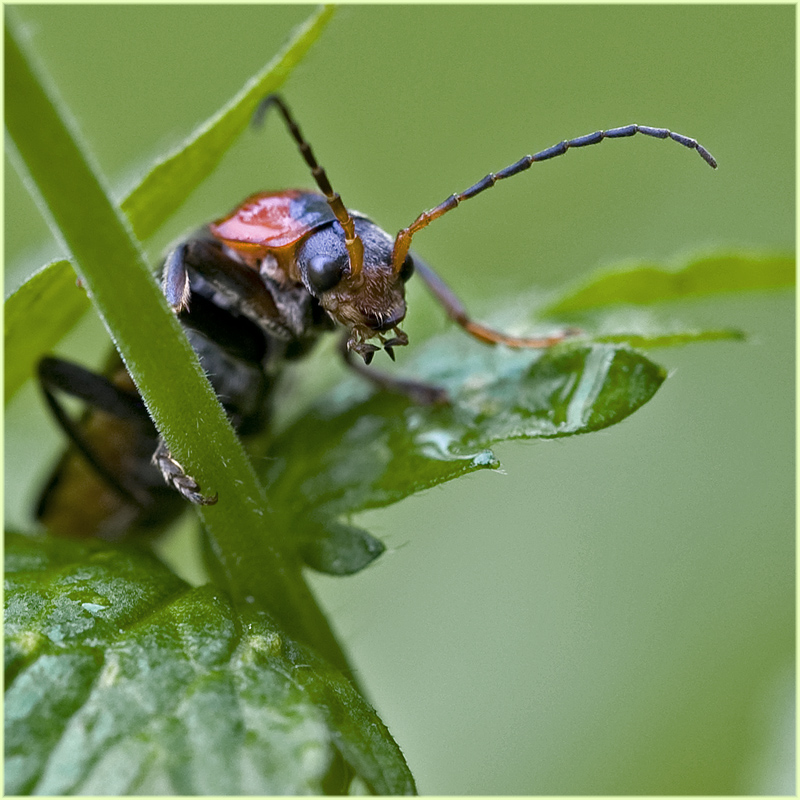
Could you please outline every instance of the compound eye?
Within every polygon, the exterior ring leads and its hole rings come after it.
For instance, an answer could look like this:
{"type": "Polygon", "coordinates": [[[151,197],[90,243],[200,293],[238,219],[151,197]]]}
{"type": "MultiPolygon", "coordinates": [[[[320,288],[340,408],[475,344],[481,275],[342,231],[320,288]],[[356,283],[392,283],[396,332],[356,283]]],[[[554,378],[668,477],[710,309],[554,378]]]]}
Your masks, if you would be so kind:
{"type": "Polygon", "coordinates": [[[309,260],[307,266],[307,281],[314,292],[320,294],[330,290],[338,284],[342,278],[347,264],[347,254],[343,257],[333,258],[328,255],[316,255],[309,260]]]}
{"type": "Polygon", "coordinates": [[[407,255],[400,270],[399,277],[405,283],[410,279],[414,273],[415,267],[413,260],[410,255],[407,255]]]}

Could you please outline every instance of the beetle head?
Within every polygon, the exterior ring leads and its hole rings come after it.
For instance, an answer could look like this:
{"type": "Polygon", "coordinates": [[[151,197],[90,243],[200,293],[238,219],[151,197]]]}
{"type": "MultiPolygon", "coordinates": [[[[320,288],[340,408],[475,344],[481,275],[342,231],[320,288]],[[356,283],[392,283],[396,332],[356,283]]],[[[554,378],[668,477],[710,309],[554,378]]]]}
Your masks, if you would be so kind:
{"type": "Polygon", "coordinates": [[[348,348],[362,356],[367,364],[381,347],[394,359],[393,347],[408,344],[408,337],[399,327],[406,314],[405,283],[413,272],[413,262],[409,256],[398,274],[392,267],[393,239],[372,222],[358,217],[354,219],[356,232],[363,245],[363,266],[356,274],[351,274],[349,256],[341,226],[337,222],[315,231],[305,239],[298,249],[296,259],[302,281],[310,293],[315,296],[331,318],[349,329],[348,348]],[[372,343],[370,339],[377,339],[380,344],[372,343]]]}

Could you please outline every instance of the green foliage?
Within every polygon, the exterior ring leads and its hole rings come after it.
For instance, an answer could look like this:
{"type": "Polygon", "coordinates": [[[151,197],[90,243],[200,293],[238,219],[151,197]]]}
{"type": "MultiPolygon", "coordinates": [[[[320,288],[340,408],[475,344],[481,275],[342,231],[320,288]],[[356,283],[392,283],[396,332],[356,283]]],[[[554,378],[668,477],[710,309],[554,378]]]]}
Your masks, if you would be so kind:
{"type": "Polygon", "coordinates": [[[762,254],[728,253],[695,259],[678,269],[668,269],[656,264],[640,264],[628,267],[604,270],[590,276],[546,309],[545,313],[557,315],[620,304],[645,305],[735,291],[748,291],[792,287],[795,283],[795,258],[788,254],[762,254]]]}
{"type": "Polygon", "coordinates": [[[631,346],[660,346],[743,336],[734,329],[707,329],[633,307],[713,293],[793,285],[793,260],[784,256],[719,255],[697,260],[674,272],[652,264],[593,277],[539,312],[580,326],[587,333],[545,352],[521,353],[482,347],[460,333],[432,340],[419,349],[411,368],[417,377],[446,387],[452,401],[448,407],[422,408],[351,382],[339,386],[267,446],[264,474],[257,476],[211,391],[185,338],[166,307],[136,237],[147,237],[210,172],[247,121],[260,97],[278,87],[322,30],[332,11],[314,13],[283,52],[175,152],[163,158],[118,209],[58,104],[44,87],[11,24],[6,30],[7,122],[19,163],[39,192],[86,288],[77,288],[73,271],[64,260],[44,267],[6,302],[7,398],[31,376],[36,362],[78,319],[90,297],[108,327],[154,419],[178,458],[221,502],[201,512],[221,584],[193,590],[143,552],[6,535],[7,792],[13,793],[154,793],[285,794],[345,791],[353,774],[373,793],[411,793],[415,786],[400,752],[376,714],[352,686],[346,659],[302,579],[301,562],[330,574],[349,574],[365,567],[385,550],[381,541],[346,521],[355,512],[383,506],[473,471],[499,467],[492,445],[510,439],[548,439],[597,431],[620,422],[648,402],[666,379],[666,371],[631,346]],[[204,435],[197,437],[195,420],[203,419],[204,435]]]}
{"type": "Polygon", "coordinates": [[[76,291],[76,275],[68,261],[61,260],[45,266],[27,281],[8,300],[5,306],[5,335],[4,348],[6,360],[4,379],[4,394],[6,404],[28,379],[33,376],[36,363],[46,353],[70,330],[80,316],[88,310],[90,304],[85,292],[76,291]]]}
{"type": "Polygon", "coordinates": [[[489,446],[510,439],[554,438],[596,431],[621,421],[649,400],[667,377],[664,370],[636,351],[607,345],[562,345],[540,354],[488,350],[455,334],[427,344],[414,365],[414,373],[447,389],[454,402],[446,407],[420,407],[401,397],[373,394],[365,399],[363,385],[347,384],[322,398],[318,404],[272,443],[267,454],[265,479],[273,508],[303,524],[312,508],[311,528],[316,546],[309,565],[330,572],[353,571],[381,553],[383,548],[358,546],[365,532],[353,531],[351,541],[336,519],[366,509],[389,505],[407,496],[477,470],[499,468],[499,463],[489,446]],[[343,540],[356,549],[346,570],[338,561],[334,569],[328,569],[317,551],[324,547],[337,553],[343,540]]]}
{"type": "Polygon", "coordinates": [[[344,793],[353,771],[376,794],[412,794],[414,783],[400,752],[379,718],[347,680],[309,649],[295,643],[264,611],[235,609],[226,595],[210,585],[193,590],[147,553],[6,534],[6,606],[5,663],[9,688],[5,696],[6,734],[5,789],[9,794],[228,794],[263,795],[344,793]]]}

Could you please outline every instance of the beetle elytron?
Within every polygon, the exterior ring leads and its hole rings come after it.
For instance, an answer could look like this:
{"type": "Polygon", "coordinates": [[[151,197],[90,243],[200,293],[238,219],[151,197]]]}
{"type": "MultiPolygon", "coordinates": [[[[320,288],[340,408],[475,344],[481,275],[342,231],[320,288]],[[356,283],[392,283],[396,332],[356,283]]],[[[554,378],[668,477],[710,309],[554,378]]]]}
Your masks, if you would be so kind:
{"type": "MultiPolygon", "coordinates": [[[[272,107],[277,108],[321,192],[293,190],[254,194],[229,214],[177,246],[165,259],[162,278],[165,297],[180,321],[234,427],[243,437],[265,428],[272,392],[281,363],[304,356],[322,334],[341,329],[341,352],[351,367],[387,391],[401,392],[422,403],[447,402],[440,388],[374,371],[367,366],[381,348],[394,360],[394,349],[409,342],[400,326],[406,315],[404,284],[416,271],[451,318],[469,334],[486,343],[521,348],[544,348],[562,340],[570,330],[539,338],[515,338],[476,323],[444,282],[408,248],[415,234],[468,199],[542,161],[562,155],[568,150],[641,133],[652,138],[671,139],[695,151],[714,169],[717,162],[699,142],[662,128],[634,125],[596,132],[560,143],[491,174],[419,216],[393,238],[365,217],[348,209],[333,188],[282,98],[272,94],[258,107],[257,121],[272,107]]],[[[46,486],[36,509],[37,517],[56,533],[116,539],[134,528],[159,527],[180,509],[179,495],[196,504],[214,503],[174,459],[150,420],[132,382],[118,359],[102,377],[71,363],[48,357],[39,362],[39,377],[47,403],[73,443],[46,486]],[[81,398],[91,407],[80,422],[72,421],[55,396],[57,390],[81,398]]]]}

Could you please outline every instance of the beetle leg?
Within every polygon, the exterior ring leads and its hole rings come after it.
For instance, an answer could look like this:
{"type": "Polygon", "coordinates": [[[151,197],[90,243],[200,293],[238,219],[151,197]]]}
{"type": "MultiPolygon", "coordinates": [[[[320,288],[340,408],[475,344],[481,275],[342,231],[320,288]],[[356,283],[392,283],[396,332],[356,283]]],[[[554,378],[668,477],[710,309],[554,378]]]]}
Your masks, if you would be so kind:
{"type": "Polygon", "coordinates": [[[277,338],[290,339],[294,334],[266,284],[255,270],[227,255],[219,242],[212,239],[196,238],[182,243],[169,254],[164,265],[162,287],[168,303],[176,313],[188,310],[191,304],[191,277],[193,272],[206,281],[223,299],[221,305],[235,309],[277,338]]]}
{"type": "Polygon", "coordinates": [[[422,382],[399,378],[378,370],[371,369],[356,359],[347,345],[347,335],[340,339],[340,352],[347,366],[362,377],[368,380],[383,390],[394,393],[404,395],[420,405],[446,405],[450,402],[446,391],[438,386],[422,382]]]}
{"type": "Polygon", "coordinates": [[[218,499],[218,495],[205,496],[201,493],[198,483],[190,476],[186,474],[182,466],[172,456],[163,438],[159,438],[159,444],[152,458],[152,462],[160,471],[167,485],[179,493],[185,498],[196,505],[214,505],[218,499]]]}
{"type": "Polygon", "coordinates": [[[468,333],[482,342],[495,345],[502,344],[514,348],[547,348],[581,332],[577,329],[569,328],[546,337],[534,338],[517,337],[501,333],[472,320],[461,302],[452,291],[436,273],[415,254],[414,261],[417,273],[451,318],[468,333]]]}
{"type": "MultiPolygon", "coordinates": [[[[38,365],[38,377],[46,402],[57,422],[85,459],[103,479],[126,499],[140,507],[149,507],[154,501],[143,482],[121,474],[107,465],[85,436],[80,425],[71,418],[56,397],[54,391],[61,391],[113,416],[140,425],[155,439],[156,431],[140,397],[119,387],[106,377],[92,372],[79,365],[52,357],[44,357],[38,365]]],[[[169,485],[192,502],[205,504],[216,503],[216,497],[206,498],[201,495],[197,483],[183,472],[182,467],[171,457],[163,440],[159,437],[159,445],[152,459],[169,485]]],[[[46,490],[38,505],[37,516],[41,516],[47,496],[46,490]]]]}
{"type": "MultiPolygon", "coordinates": [[[[70,417],[55,395],[55,391],[64,392],[116,417],[152,428],[152,423],[139,396],[120,388],[107,378],[92,372],[74,363],[51,357],[45,357],[38,364],[38,379],[46,402],[57,422],[74,445],[96,472],[111,486],[128,500],[139,506],[147,507],[154,501],[141,483],[120,474],[106,464],[83,433],[81,426],[70,417]]],[[[46,490],[38,504],[37,517],[41,515],[47,496],[46,490]]]]}
{"type": "Polygon", "coordinates": [[[176,313],[188,309],[191,291],[186,260],[187,243],[183,243],[169,253],[164,263],[162,279],[162,290],[171,309],[176,313]]]}

